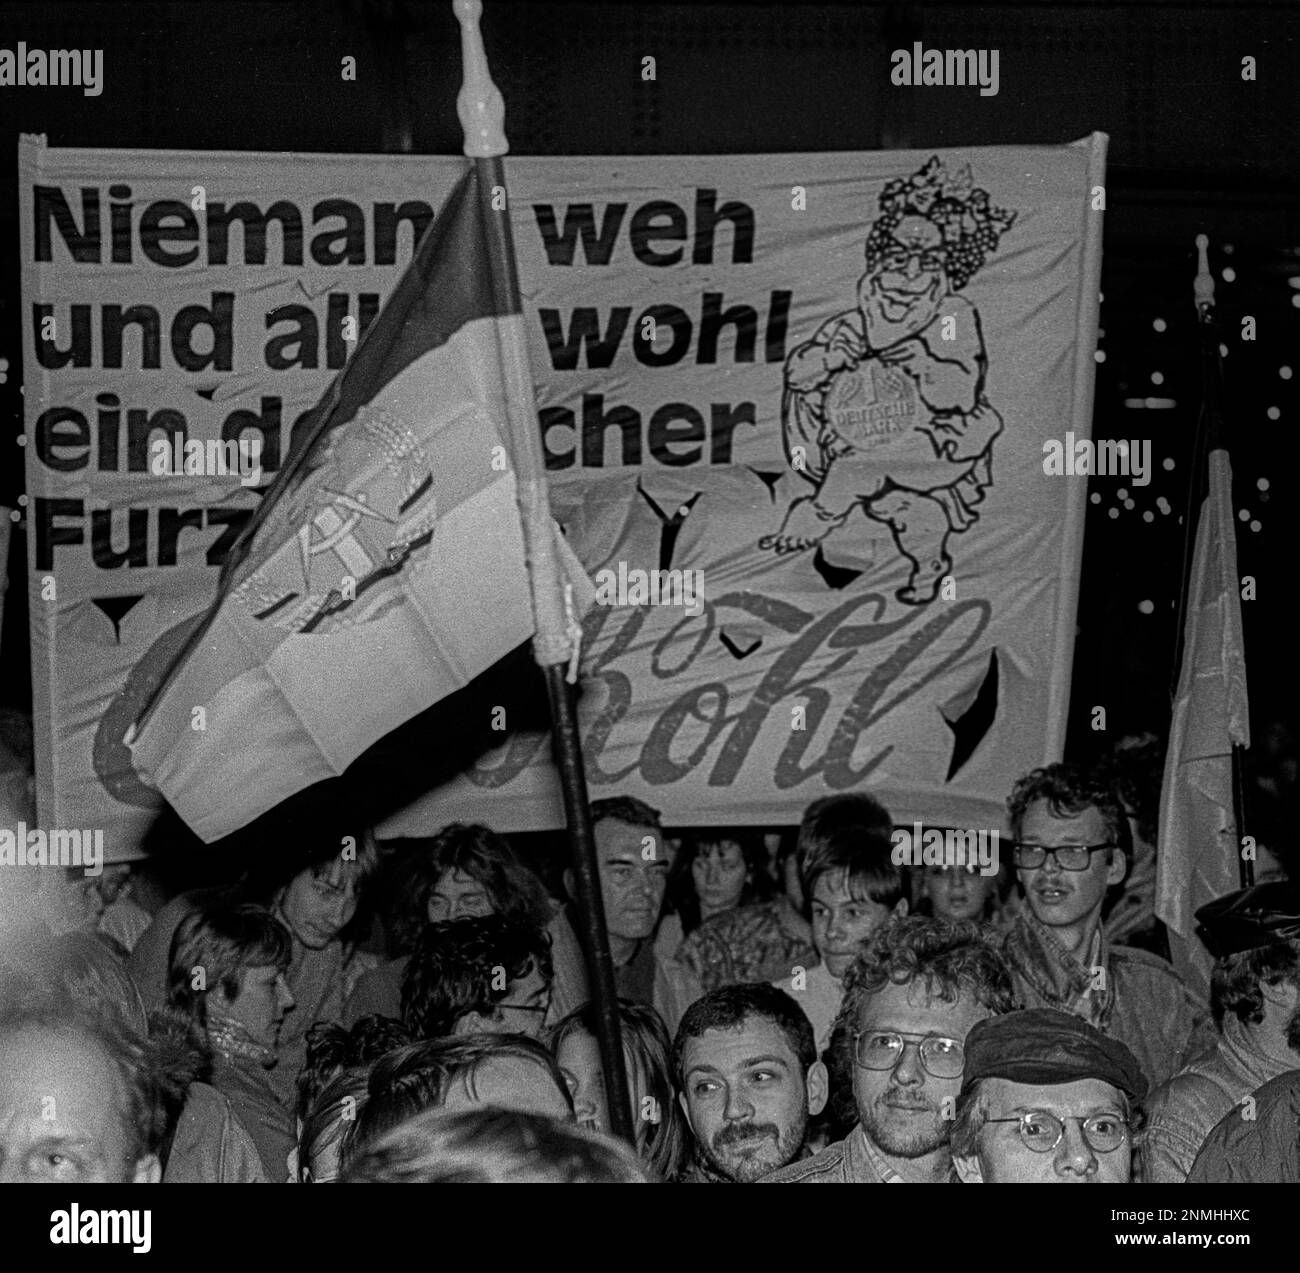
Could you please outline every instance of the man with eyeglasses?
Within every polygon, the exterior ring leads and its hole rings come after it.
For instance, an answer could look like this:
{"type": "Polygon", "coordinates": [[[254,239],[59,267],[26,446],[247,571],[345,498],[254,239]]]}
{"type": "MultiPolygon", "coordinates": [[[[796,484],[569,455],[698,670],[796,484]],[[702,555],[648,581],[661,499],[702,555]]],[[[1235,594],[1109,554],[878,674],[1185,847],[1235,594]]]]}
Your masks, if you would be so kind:
{"type": "Polygon", "coordinates": [[[950,1132],[964,1070],[966,1038],[974,1025],[988,1017],[1011,1011],[1014,1005],[1010,976],[994,944],[979,924],[902,916],[891,921],[868,940],[846,978],[845,996],[834,1037],[847,1054],[838,1059],[837,1070],[850,1075],[859,1122],[847,1136],[809,1159],[788,1165],[764,1178],[763,1183],[944,1183],[951,1178],[950,1132]]]}
{"type": "Polygon", "coordinates": [[[1146,1094],[1147,1082],[1129,1049],[1073,1016],[1049,1008],[1014,1012],[977,1023],[966,1039],[966,1066],[951,1139],[953,1166],[962,1183],[1129,1183],[1138,1105],[1146,1094]]]}
{"type": "Polygon", "coordinates": [[[1013,841],[1014,863],[1026,903],[1009,931],[1004,948],[1019,999],[1023,1006],[1067,1011],[1129,1047],[1152,1086],[1167,1080],[1194,1056],[1214,1045],[1217,1035],[1207,1009],[1166,961],[1143,950],[1111,945],[1102,927],[1102,914],[1109,892],[1124,881],[1131,842],[1127,817],[1116,793],[1099,775],[1078,765],[1057,764],[1032,771],[1017,783],[1008,802],[1013,841]]]}

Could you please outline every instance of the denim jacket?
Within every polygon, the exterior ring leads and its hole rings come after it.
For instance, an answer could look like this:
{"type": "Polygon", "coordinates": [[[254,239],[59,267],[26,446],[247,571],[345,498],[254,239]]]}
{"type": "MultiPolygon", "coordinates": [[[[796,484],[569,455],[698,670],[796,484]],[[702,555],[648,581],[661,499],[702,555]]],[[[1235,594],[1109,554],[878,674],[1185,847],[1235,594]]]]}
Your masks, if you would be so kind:
{"type": "Polygon", "coordinates": [[[869,1146],[863,1127],[859,1123],[844,1140],[832,1143],[816,1155],[796,1161],[761,1178],[757,1183],[885,1183],[884,1179],[876,1164],[882,1160],[869,1146]]]}

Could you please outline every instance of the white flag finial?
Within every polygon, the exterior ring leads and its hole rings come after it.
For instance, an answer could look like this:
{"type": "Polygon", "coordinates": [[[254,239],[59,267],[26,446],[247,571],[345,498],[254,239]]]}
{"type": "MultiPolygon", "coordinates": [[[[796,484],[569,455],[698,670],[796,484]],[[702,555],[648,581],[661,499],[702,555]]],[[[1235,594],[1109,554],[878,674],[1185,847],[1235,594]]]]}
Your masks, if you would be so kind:
{"type": "Polygon", "coordinates": [[[457,107],[464,134],[464,153],[471,158],[488,158],[509,153],[504,131],[504,101],[491,78],[479,27],[483,7],[480,0],[454,0],[453,7],[461,26],[462,41],[463,81],[457,101],[457,107]]]}
{"type": "Polygon", "coordinates": [[[1194,298],[1198,314],[1204,305],[1213,306],[1215,297],[1215,286],[1208,259],[1208,236],[1200,233],[1195,240],[1198,251],[1198,272],[1194,281],[1194,298]]]}

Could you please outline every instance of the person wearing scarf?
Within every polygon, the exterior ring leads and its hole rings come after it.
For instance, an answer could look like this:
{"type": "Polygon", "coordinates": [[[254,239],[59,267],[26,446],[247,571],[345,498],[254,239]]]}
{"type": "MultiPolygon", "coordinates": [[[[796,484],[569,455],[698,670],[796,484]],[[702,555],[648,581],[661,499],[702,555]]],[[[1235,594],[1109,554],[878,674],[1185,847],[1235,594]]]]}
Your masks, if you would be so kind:
{"type": "MultiPolygon", "coordinates": [[[[188,1018],[208,1062],[207,1084],[226,1100],[217,1105],[254,1144],[266,1180],[283,1181],[288,1157],[296,1142],[293,1116],[278,1097],[269,1075],[282,1060],[278,1046],[282,1024],[295,1003],[286,979],[294,944],[288,929],[268,910],[251,904],[215,904],[200,907],[182,920],[173,939],[169,973],[169,1008],[188,1018]]],[[[214,1136],[225,1134],[213,1127],[214,1136]]]]}
{"type": "Polygon", "coordinates": [[[1218,1039],[1207,1007],[1165,960],[1142,950],[1110,944],[1100,919],[1108,891],[1123,884],[1131,847],[1129,824],[1119,797],[1101,775],[1077,765],[1057,764],[1032,771],[1018,782],[1008,802],[1017,875],[1027,901],[1006,937],[1004,951],[1020,1002],[1025,1008],[1051,1008],[1067,1012],[1126,1045],[1138,1060],[1151,1086],[1163,1083],[1218,1039]]]}
{"type": "Polygon", "coordinates": [[[286,1111],[293,1111],[296,1101],[295,1079],[306,1060],[306,1033],[316,1021],[343,1021],[343,1005],[361,977],[379,964],[377,956],[357,949],[350,937],[362,889],[378,861],[378,850],[371,834],[324,838],[307,865],[286,866],[281,858],[267,855],[271,863],[233,888],[185,892],[163,905],[132,951],[128,964],[148,1011],[156,1011],[166,1002],[170,955],[176,930],[186,915],[208,906],[244,901],[264,906],[290,931],[292,951],[286,977],[296,1005],[285,1022],[278,1042],[279,1064],[268,1071],[272,1087],[286,1111]]]}

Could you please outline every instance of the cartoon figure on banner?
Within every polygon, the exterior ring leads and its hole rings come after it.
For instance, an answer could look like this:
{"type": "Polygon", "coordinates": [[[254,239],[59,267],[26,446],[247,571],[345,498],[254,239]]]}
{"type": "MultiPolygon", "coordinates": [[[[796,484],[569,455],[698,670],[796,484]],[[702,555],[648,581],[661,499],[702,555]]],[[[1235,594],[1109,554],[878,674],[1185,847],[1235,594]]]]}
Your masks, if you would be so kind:
{"type": "Polygon", "coordinates": [[[992,446],[1004,423],[983,394],[988,363],[977,309],[959,293],[995,250],[1017,214],[990,206],[988,191],[973,187],[969,165],[952,176],[935,155],[916,174],[886,184],[865,246],[866,270],[858,284],[857,306],[828,320],[786,359],[782,417],[787,460],[816,490],[790,504],[779,532],[761,538],[760,547],[785,554],[813,548],[847,525],[855,509],[888,526],[899,552],[910,564],[910,577],[895,595],[909,606],[932,602],[952,564],[948,537],[972,526],[992,477],[992,446]]]}

